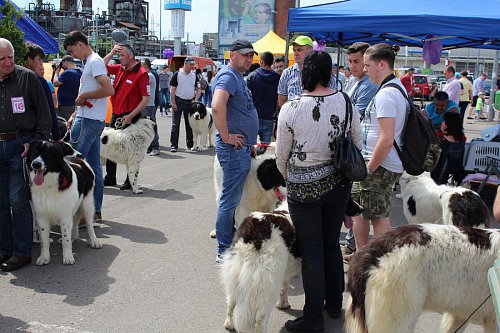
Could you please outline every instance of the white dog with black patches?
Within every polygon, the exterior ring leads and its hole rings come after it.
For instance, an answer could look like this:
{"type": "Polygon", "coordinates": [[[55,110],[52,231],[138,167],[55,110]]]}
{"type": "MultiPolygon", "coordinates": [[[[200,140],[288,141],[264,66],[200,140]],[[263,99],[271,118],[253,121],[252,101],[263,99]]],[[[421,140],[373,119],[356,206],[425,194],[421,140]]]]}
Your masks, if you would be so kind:
{"type": "Polygon", "coordinates": [[[422,224],[399,227],[387,232],[353,255],[349,267],[347,288],[351,295],[347,305],[346,318],[346,333],[406,333],[414,331],[418,318],[423,311],[443,312],[440,333],[455,333],[462,324],[472,323],[482,325],[485,333],[496,333],[496,318],[487,278],[488,270],[500,256],[500,231],[469,228],[461,228],[451,225],[422,224]]]}
{"type": "Polygon", "coordinates": [[[285,200],[273,213],[254,212],[244,219],[236,234],[233,244],[225,253],[221,267],[221,279],[225,290],[227,305],[227,316],[224,325],[227,330],[235,330],[239,332],[252,332],[256,333],[267,332],[270,315],[274,307],[285,308],[289,307],[288,300],[288,287],[290,279],[300,272],[301,262],[295,247],[295,230],[289,216],[288,207],[285,200]]]}
{"type": "Polygon", "coordinates": [[[101,248],[102,246],[95,234],[93,226],[93,221],[95,210],[93,197],[95,177],[93,172],[88,163],[78,157],[74,157],[75,152],[69,144],[64,144],[35,140],[30,143],[26,164],[29,174],[31,195],[34,212],[38,225],[41,243],[41,253],[36,262],[37,266],[50,263],[50,246],[49,237],[51,224],[60,224],[62,235],[63,264],[75,264],[72,248],[72,239],[78,239],[78,223],[82,217],[85,221],[89,237],[88,242],[92,248],[101,248]]]}
{"type": "Polygon", "coordinates": [[[155,124],[151,119],[143,118],[125,128],[119,130],[107,127],[103,131],[101,135],[101,152],[100,150],[101,159],[108,159],[118,164],[122,164],[126,165],[127,173],[133,192],[137,194],[144,193],[138,184],[138,180],[140,165],[146,154],[147,149],[155,136],[154,129],[155,124]]]}
{"type": "Polygon", "coordinates": [[[454,187],[446,185],[437,185],[428,172],[424,172],[421,176],[413,176],[405,173],[401,176],[399,181],[401,188],[403,203],[403,212],[409,224],[428,223],[439,223],[460,226],[478,226],[482,225],[489,226],[489,214],[488,209],[481,197],[475,191],[461,187],[454,187]]]}
{"type": "Polygon", "coordinates": [[[193,146],[191,149],[192,151],[205,150],[209,147],[213,147],[215,143],[215,137],[216,131],[212,116],[212,112],[211,108],[207,108],[203,103],[199,102],[193,102],[192,107],[189,112],[188,120],[193,133],[193,146]]]}
{"type": "MultiPolygon", "coordinates": [[[[277,168],[275,156],[271,153],[267,153],[251,159],[251,168],[245,180],[242,196],[240,202],[235,211],[235,228],[238,228],[244,219],[252,212],[256,211],[266,213],[271,212],[276,208],[278,204],[286,199],[286,184],[283,177],[277,168]]],[[[218,204],[222,191],[222,169],[216,156],[214,159],[214,182],[217,202],[218,204]]],[[[211,231],[211,237],[215,237],[215,231],[211,231]]]]}

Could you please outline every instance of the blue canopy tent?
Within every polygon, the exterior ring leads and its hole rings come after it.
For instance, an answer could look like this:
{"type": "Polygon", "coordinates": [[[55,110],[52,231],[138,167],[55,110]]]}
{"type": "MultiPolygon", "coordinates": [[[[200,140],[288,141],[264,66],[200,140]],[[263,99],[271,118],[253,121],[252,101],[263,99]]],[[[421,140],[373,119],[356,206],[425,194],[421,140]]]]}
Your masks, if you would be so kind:
{"type": "MultiPolygon", "coordinates": [[[[26,15],[15,23],[25,34],[25,40],[36,44],[43,48],[45,53],[50,54],[59,53],[59,47],[57,41],[49,35],[46,31],[30,18],[26,15]]],[[[7,0],[0,0],[0,7],[5,6],[5,1],[11,1],[7,0]]],[[[3,20],[3,15],[0,11],[0,20],[3,20]]],[[[19,8],[15,4],[11,2],[18,10],[19,8]]]]}
{"type": "Polygon", "coordinates": [[[449,49],[465,47],[500,49],[500,1],[493,1],[481,2],[481,5],[472,5],[469,0],[440,1],[436,0],[383,0],[379,1],[367,0],[348,0],[340,2],[326,4],[293,9],[289,10],[287,29],[288,33],[312,33],[316,39],[334,42],[338,45],[349,45],[355,42],[360,41],[371,43],[386,42],[412,46],[422,47],[424,42],[437,39],[441,40],[444,49],[449,49]],[[427,38],[431,34],[436,37],[427,38]]]}

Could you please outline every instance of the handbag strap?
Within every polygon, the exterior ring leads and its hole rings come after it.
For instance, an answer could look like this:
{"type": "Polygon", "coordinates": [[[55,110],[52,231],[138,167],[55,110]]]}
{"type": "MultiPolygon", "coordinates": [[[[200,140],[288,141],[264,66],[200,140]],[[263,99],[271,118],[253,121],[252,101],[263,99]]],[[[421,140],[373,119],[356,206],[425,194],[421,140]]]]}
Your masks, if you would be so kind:
{"type": "Polygon", "coordinates": [[[352,103],[349,97],[346,93],[342,92],[341,92],[346,102],[346,113],[344,126],[342,136],[344,137],[346,136],[347,124],[349,121],[349,129],[351,128],[352,120],[352,103]]]}

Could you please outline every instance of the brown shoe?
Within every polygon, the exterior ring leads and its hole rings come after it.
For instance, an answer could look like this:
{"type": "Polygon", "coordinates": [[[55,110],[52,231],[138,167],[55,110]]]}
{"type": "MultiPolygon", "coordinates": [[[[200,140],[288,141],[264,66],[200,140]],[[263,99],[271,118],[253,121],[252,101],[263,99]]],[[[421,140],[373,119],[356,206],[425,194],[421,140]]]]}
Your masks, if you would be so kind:
{"type": "Polygon", "coordinates": [[[102,214],[100,212],[96,212],[94,216],[94,222],[97,223],[102,223],[102,214]]]}
{"type": "Polygon", "coordinates": [[[348,255],[343,255],[343,262],[346,264],[350,264],[350,262],[352,258],[352,254],[348,255]]]}
{"type": "Polygon", "coordinates": [[[21,268],[30,263],[31,263],[31,257],[17,256],[12,256],[7,260],[1,264],[1,270],[5,272],[9,272],[17,270],[21,268]]]}
{"type": "Polygon", "coordinates": [[[86,223],[84,219],[85,218],[81,218],[81,219],[78,224],[78,228],[81,229],[86,227],[86,223]]]}

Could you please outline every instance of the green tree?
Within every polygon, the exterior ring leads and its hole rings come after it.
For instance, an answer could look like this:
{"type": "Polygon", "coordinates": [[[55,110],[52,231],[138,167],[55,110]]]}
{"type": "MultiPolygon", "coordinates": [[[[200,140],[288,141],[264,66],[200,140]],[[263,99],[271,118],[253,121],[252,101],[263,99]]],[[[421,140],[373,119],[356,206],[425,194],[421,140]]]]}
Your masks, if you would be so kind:
{"type": "Polygon", "coordinates": [[[27,51],[26,47],[24,43],[24,33],[21,29],[16,26],[16,22],[25,15],[20,11],[18,11],[12,3],[8,1],[5,1],[5,5],[1,9],[2,15],[3,13],[3,18],[0,22],[0,37],[7,39],[11,42],[14,48],[15,52],[15,63],[21,65],[24,60],[23,58],[27,51]]]}

